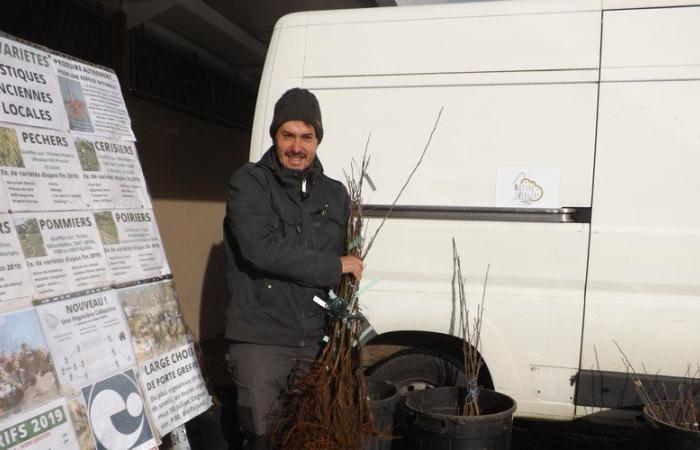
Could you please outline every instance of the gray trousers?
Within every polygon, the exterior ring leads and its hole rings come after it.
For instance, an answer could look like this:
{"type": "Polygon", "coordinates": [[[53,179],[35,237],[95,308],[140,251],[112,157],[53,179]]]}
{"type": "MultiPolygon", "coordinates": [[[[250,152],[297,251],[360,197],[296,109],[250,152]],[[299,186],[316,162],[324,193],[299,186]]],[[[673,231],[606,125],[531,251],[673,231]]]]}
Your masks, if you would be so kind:
{"type": "Polygon", "coordinates": [[[289,377],[293,369],[300,365],[307,365],[315,359],[320,349],[320,345],[311,347],[288,347],[237,342],[230,345],[228,356],[229,367],[237,392],[236,410],[239,422],[249,441],[248,448],[262,449],[267,447],[264,443],[275,414],[279,411],[281,395],[287,391],[289,377]]]}

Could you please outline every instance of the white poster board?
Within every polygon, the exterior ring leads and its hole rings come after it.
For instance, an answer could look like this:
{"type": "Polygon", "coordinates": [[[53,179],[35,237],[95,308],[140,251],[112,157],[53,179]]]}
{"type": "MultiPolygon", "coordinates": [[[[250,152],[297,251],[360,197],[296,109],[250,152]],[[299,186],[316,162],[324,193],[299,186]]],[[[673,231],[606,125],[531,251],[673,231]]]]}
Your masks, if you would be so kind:
{"type": "Polygon", "coordinates": [[[116,210],[112,211],[96,211],[94,214],[103,247],[109,263],[113,282],[120,283],[157,277],[170,273],[164,252],[154,215],[152,210],[116,210]]]}
{"type": "Polygon", "coordinates": [[[52,56],[52,62],[58,82],[61,97],[65,110],[70,130],[79,133],[99,135],[118,139],[136,140],[131,128],[131,122],[122,95],[118,79],[114,73],[105,69],[58,56],[52,56]]]}
{"type": "Polygon", "coordinates": [[[0,449],[5,450],[17,449],[30,450],[83,450],[78,445],[76,437],[68,411],[65,399],[61,398],[16,416],[0,423],[0,449]]]}
{"type": "Polygon", "coordinates": [[[51,56],[43,51],[0,36],[0,122],[14,123],[60,130],[66,130],[66,119],[57,82],[51,66],[51,56]]]}
{"type": "Polygon", "coordinates": [[[54,363],[57,375],[62,387],[75,390],[106,375],[131,367],[136,363],[126,322],[120,305],[114,290],[109,289],[80,295],[68,295],[40,301],[35,305],[54,363]]]}
{"type": "Polygon", "coordinates": [[[35,298],[46,298],[89,289],[103,287],[109,284],[108,264],[101,245],[99,234],[92,212],[86,211],[27,213],[13,215],[14,225],[33,280],[35,298]]]}
{"type": "Polygon", "coordinates": [[[86,406],[86,413],[93,436],[99,449],[150,450],[158,444],[152,430],[143,399],[133,369],[129,369],[86,386],[82,390],[83,400],[86,406]]]}
{"type": "Polygon", "coordinates": [[[164,435],[208,409],[212,403],[196,357],[193,344],[189,344],[175,349],[171,351],[146,361],[140,365],[140,374],[141,386],[150,408],[152,420],[156,429],[160,435],[164,435]]]}
{"type": "Polygon", "coordinates": [[[0,170],[10,208],[13,212],[24,211],[77,210],[87,208],[85,189],[82,178],[82,172],[74,145],[68,133],[43,129],[0,124],[0,170]]]}
{"type": "Polygon", "coordinates": [[[151,208],[151,203],[136,148],[133,142],[123,141],[111,141],[104,138],[98,138],[87,136],[74,136],[74,143],[80,161],[89,198],[89,204],[92,209],[137,208],[151,208]]]}

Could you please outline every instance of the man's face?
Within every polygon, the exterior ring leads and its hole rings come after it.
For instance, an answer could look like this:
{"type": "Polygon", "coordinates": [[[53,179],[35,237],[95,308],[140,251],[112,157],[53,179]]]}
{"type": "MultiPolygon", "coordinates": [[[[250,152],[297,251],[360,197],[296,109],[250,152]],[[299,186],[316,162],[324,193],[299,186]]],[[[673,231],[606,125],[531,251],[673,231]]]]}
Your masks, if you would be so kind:
{"type": "Polygon", "coordinates": [[[318,145],[318,140],[315,133],[315,129],[310,125],[303,121],[289,121],[282,124],[276,132],[274,140],[276,152],[279,162],[286,168],[294,170],[304,170],[310,166],[315,158],[318,145]]]}

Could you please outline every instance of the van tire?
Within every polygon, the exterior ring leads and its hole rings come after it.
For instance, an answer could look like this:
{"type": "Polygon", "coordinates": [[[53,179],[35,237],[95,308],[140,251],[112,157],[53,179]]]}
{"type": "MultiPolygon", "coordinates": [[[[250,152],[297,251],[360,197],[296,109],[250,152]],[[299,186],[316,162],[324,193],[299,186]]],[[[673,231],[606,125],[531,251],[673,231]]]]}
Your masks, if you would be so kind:
{"type": "Polygon", "coordinates": [[[463,364],[453,357],[443,353],[425,349],[406,349],[398,352],[376,363],[367,370],[367,375],[393,383],[399,388],[400,393],[404,396],[409,392],[416,390],[429,389],[434,387],[453,386],[466,386],[467,382],[463,370],[463,364]]]}

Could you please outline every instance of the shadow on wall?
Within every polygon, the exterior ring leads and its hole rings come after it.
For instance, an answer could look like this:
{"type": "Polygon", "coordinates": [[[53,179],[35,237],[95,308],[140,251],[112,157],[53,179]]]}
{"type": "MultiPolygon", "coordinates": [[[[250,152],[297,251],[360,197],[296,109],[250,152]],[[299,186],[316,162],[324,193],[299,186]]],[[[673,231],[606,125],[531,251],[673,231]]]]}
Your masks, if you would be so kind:
{"type": "Polygon", "coordinates": [[[203,363],[208,377],[213,386],[217,386],[230,383],[225,360],[228,345],[224,337],[224,331],[225,313],[228,300],[225,283],[225,254],[224,243],[221,242],[211,247],[204,275],[202,287],[199,322],[200,340],[204,359],[203,363]]]}
{"type": "Polygon", "coordinates": [[[139,155],[152,198],[203,201],[225,201],[227,184],[231,174],[248,160],[250,133],[201,120],[128,95],[127,104],[136,136],[139,155]]]}
{"type": "MultiPolygon", "coordinates": [[[[229,450],[237,450],[242,448],[243,437],[239,430],[234,406],[236,402],[235,388],[229,375],[225,356],[228,350],[228,344],[224,336],[225,312],[228,301],[225,283],[225,248],[223,241],[211,247],[204,275],[201,297],[199,330],[202,367],[211,392],[216,398],[220,404],[218,420],[221,425],[212,424],[216,419],[201,420],[204,430],[196,434],[193,448],[219,448],[220,442],[212,443],[212,431],[223,433],[223,437],[227,442],[229,450]]],[[[191,433],[191,423],[188,427],[188,433],[191,433]]]]}

